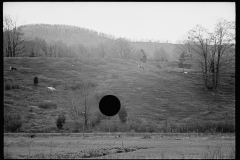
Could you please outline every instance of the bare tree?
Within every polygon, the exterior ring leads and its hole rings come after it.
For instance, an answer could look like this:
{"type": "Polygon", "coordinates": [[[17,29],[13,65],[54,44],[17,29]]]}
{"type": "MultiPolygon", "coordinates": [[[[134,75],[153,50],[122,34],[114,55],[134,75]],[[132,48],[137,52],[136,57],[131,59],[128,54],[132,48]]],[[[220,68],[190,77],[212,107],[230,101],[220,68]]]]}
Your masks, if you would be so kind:
{"type": "Polygon", "coordinates": [[[72,109],[73,115],[77,123],[80,117],[83,117],[83,131],[85,131],[85,130],[88,126],[89,119],[91,115],[91,111],[93,104],[95,101],[96,100],[95,91],[96,84],[90,81],[88,82],[84,82],[82,81],[80,85],[81,85],[78,90],[80,91],[80,93],[78,92],[73,93],[76,94],[82,95],[80,96],[82,97],[78,99],[81,101],[81,105],[79,105],[81,107],[76,107],[79,106],[74,104],[76,104],[76,99],[74,95],[73,94],[72,100],[73,107],[72,109]]]}
{"type": "Polygon", "coordinates": [[[202,26],[198,25],[192,30],[188,33],[188,39],[186,45],[190,46],[193,51],[196,55],[195,57],[199,63],[203,74],[204,80],[204,87],[212,90],[216,90],[219,82],[219,74],[221,67],[221,63],[222,65],[225,60],[224,55],[228,55],[232,53],[233,53],[234,56],[235,51],[234,46],[235,48],[235,32],[234,34],[235,27],[235,23],[226,21],[226,20],[221,19],[217,22],[214,33],[209,32],[204,28],[202,26]]]}
{"type": "Polygon", "coordinates": [[[167,52],[165,51],[163,47],[156,49],[154,53],[154,57],[156,60],[165,61],[169,59],[169,56],[167,52]]]}
{"type": "Polygon", "coordinates": [[[211,34],[212,44],[211,46],[212,56],[210,60],[210,72],[212,73],[213,77],[212,81],[213,85],[213,89],[217,89],[217,88],[219,81],[219,76],[220,70],[223,65],[228,65],[233,59],[234,61],[235,53],[235,22],[227,22],[229,21],[223,19],[219,19],[216,25],[215,30],[213,34],[211,34]],[[231,58],[227,58],[226,54],[227,55],[233,55],[228,57],[230,57],[231,58]],[[215,59],[216,57],[216,61],[215,59]]]}
{"type": "Polygon", "coordinates": [[[106,43],[100,43],[99,45],[98,43],[97,49],[98,47],[98,51],[100,55],[100,57],[104,58],[105,57],[107,53],[108,47],[106,43]]]}
{"type": "Polygon", "coordinates": [[[3,20],[3,36],[4,56],[10,57],[14,57],[21,53],[25,51],[24,41],[23,36],[22,29],[23,25],[22,27],[18,27],[17,24],[17,18],[15,19],[12,18],[8,15],[4,15],[3,20]]]}
{"type": "Polygon", "coordinates": [[[123,38],[118,38],[117,41],[116,39],[112,45],[112,53],[113,51],[115,55],[116,54],[118,57],[123,58],[129,58],[131,54],[132,50],[133,52],[133,47],[131,45],[129,41],[123,38]]]}

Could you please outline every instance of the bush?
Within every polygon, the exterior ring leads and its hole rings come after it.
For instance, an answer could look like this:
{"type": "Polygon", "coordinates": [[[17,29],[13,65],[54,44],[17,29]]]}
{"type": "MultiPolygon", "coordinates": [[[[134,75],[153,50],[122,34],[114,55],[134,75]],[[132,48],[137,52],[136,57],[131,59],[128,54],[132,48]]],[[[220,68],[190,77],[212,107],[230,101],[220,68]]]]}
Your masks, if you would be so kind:
{"type": "Polygon", "coordinates": [[[33,77],[33,81],[36,86],[38,83],[38,77],[34,76],[36,77],[33,77]]]}
{"type": "Polygon", "coordinates": [[[56,124],[56,125],[58,129],[62,129],[63,125],[63,123],[62,119],[58,117],[56,124]]]}
{"type": "Polygon", "coordinates": [[[123,105],[120,109],[120,111],[118,113],[119,118],[121,122],[125,123],[127,120],[127,112],[124,106],[123,105]]]}
{"type": "Polygon", "coordinates": [[[58,121],[62,121],[60,122],[65,123],[66,117],[64,114],[60,114],[62,115],[59,115],[58,119],[60,120],[58,121]]]}
{"type": "Polygon", "coordinates": [[[5,131],[10,132],[16,132],[22,125],[21,116],[18,114],[7,114],[5,115],[4,116],[4,127],[5,131]]]}
{"type": "Polygon", "coordinates": [[[96,117],[95,115],[96,118],[95,117],[91,123],[92,127],[95,127],[97,125],[103,120],[107,118],[107,116],[103,115],[99,110],[96,114],[96,117]]]}

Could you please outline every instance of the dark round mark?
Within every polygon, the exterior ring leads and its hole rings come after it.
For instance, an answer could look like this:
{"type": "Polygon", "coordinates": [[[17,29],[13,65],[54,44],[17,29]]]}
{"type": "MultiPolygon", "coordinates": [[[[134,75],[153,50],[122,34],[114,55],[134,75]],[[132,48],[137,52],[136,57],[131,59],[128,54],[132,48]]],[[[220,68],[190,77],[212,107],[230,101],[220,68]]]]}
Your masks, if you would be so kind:
{"type": "Polygon", "coordinates": [[[99,108],[102,114],[103,114],[107,116],[113,116],[117,114],[119,112],[121,105],[120,101],[116,96],[112,95],[107,95],[105,96],[100,100],[99,104],[99,108]]]}

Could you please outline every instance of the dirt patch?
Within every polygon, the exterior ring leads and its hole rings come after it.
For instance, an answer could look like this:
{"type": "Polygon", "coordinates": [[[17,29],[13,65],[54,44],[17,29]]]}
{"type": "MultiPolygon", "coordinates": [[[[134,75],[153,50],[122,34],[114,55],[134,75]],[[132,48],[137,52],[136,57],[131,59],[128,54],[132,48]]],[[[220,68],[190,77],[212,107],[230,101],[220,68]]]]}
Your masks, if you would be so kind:
{"type": "Polygon", "coordinates": [[[142,149],[154,148],[152,147],[140,147],[134,146],[132,147],[115,147],[107,148],[93,149],[89,149],[77,152],[57,152],[53,154],[46,154],[40,153],[29,156],[30,155],[19,155],[19,157],[24,158],[61,158],[94,158],[108,155],[113,154],[122,153],[133,152],[142,149]]]}

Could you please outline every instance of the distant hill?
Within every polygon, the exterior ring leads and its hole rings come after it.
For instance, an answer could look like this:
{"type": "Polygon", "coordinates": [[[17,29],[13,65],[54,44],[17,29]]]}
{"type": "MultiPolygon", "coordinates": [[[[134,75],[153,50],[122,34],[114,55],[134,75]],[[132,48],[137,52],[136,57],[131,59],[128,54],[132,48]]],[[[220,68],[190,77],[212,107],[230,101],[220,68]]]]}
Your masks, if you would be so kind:
{"type": "MultiPolygon", "coordinates": [[[[38,37],[45,40],[47,43],[51,43],[55,41],[61,41],[66,44],[69,45],[82,44],[85,46],[95,46],[99,44],[99,43],[103,43],[111,41],[115,39],[116,39],[116,37],[95,31],[84,28],[74,26],[66,25],[60,25],[40,24],[33,24],[29,25],[25,25],[22,30],[23,30],[24,36],[28,39],[33,39],[36,37],[38,37]]],[[[131,42],[132,46],[137,50],[144,49],[148,55],[148,58],[152,58],[154,53],[155,49],[158,49],[162,47],[169,55],[169,60],[177,60],[177,56],[174,52],[174,47],[175,49],[176,44],[165,43],[149,42],[131,42]]]]}
{"type": "Polygon", "coordinates": [[[61,41],[66,44],[69,45],[79,44],[80,43],[86,46],[96,45],[101,42],[105,42],[111,39],[107,37],[108,35],[91,30],[74,26],[64,25],[59,25],[39,24],[33,24],[31,25],[25,25],[22,30],[26,38],[32,39],[36,37],[36,36],[40,38],[45,40],[48,44],[54,41],[61,41]]]}

